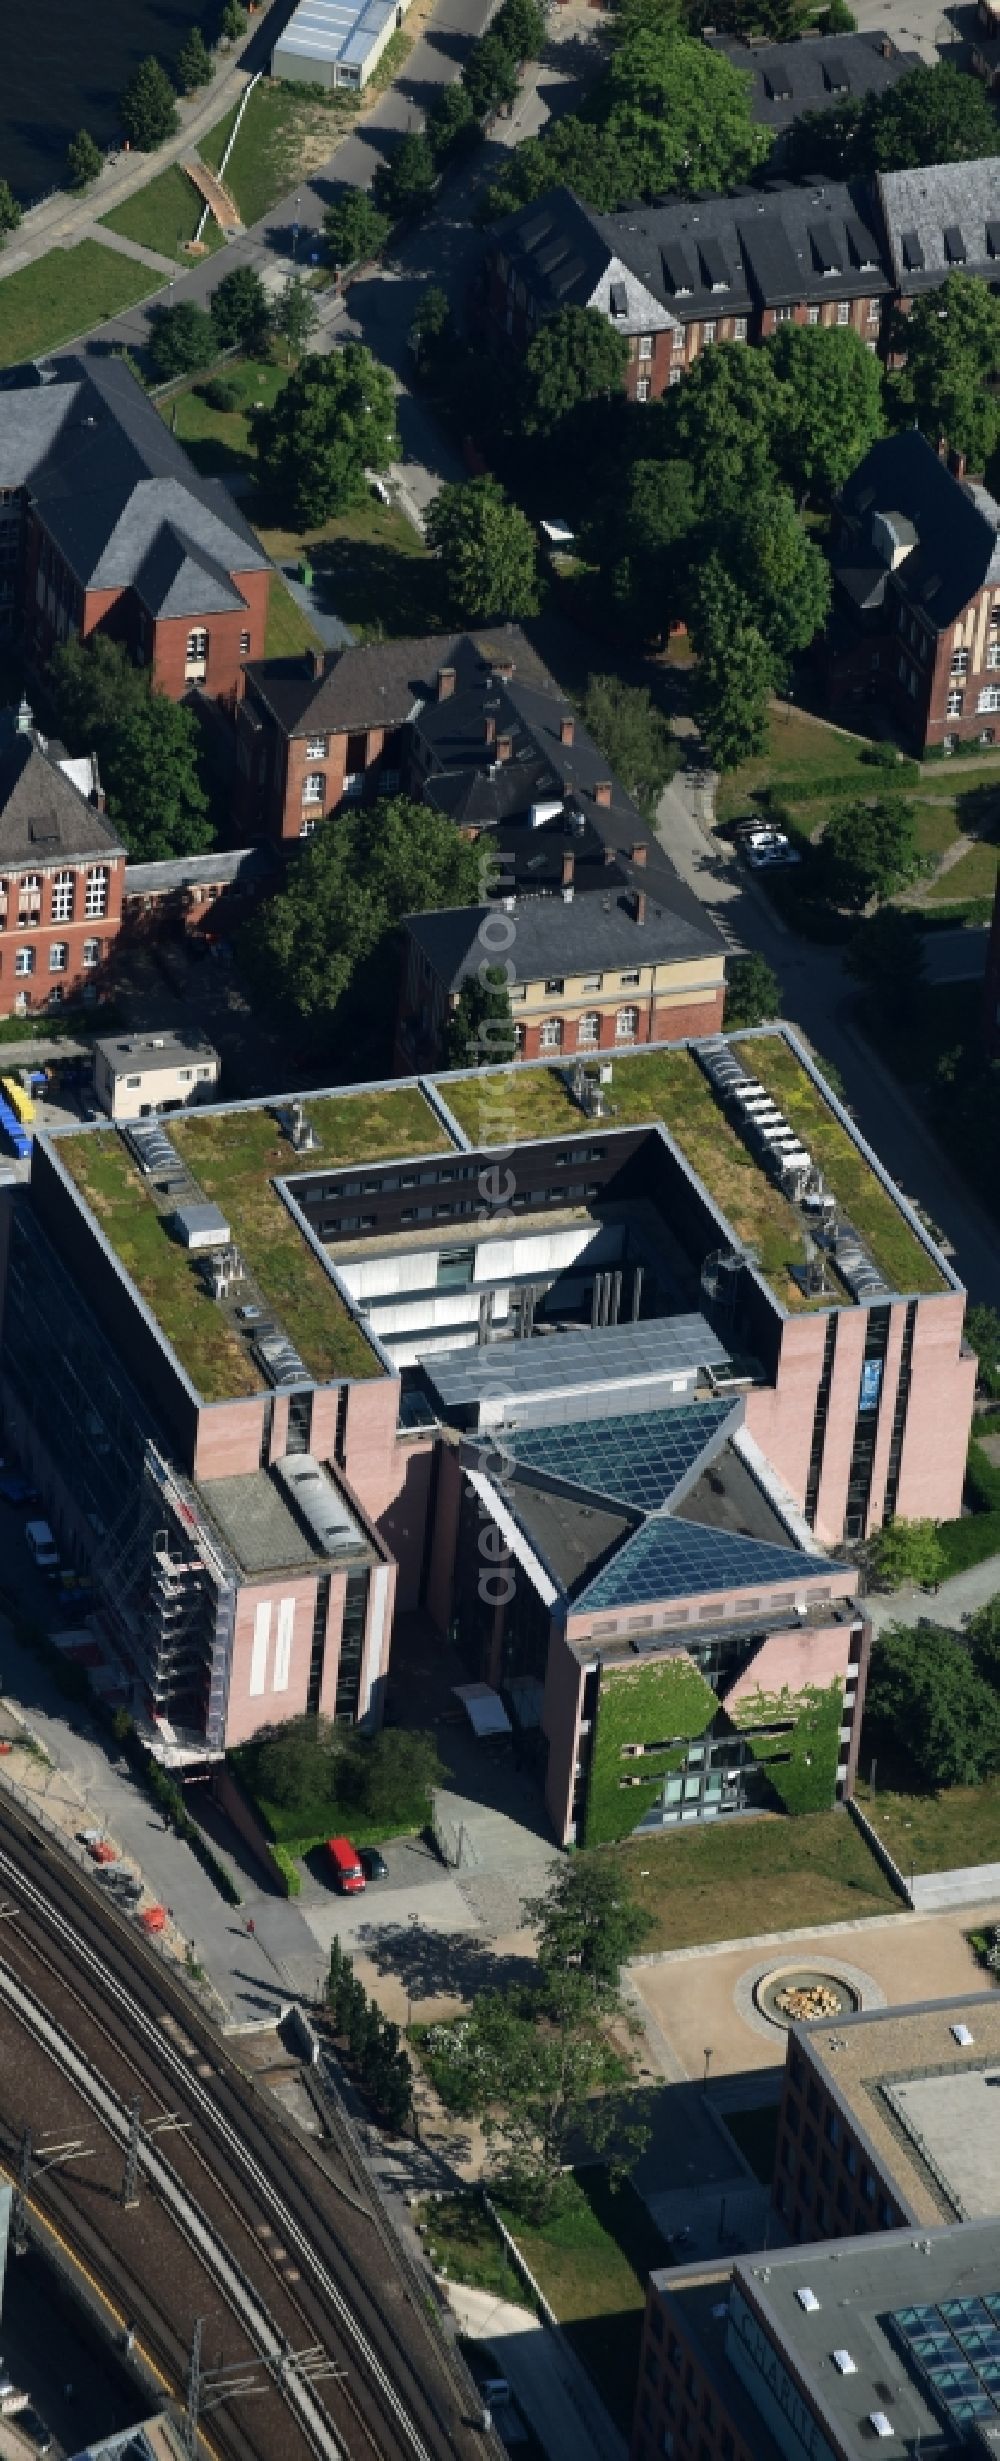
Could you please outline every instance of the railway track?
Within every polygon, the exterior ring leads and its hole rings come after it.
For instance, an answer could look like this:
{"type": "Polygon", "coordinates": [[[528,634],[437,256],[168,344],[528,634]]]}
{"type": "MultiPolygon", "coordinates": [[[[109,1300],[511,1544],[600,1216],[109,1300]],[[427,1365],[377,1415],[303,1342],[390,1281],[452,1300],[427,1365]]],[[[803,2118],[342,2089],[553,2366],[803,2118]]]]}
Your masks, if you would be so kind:
{"type": "MultiPolygon", "coordinates": [[[[422,2302],[419,2283],[399,2260],[369,2184],[370,2213],[356,2196],[347,2203],[313,2160],[307,2138],[270,2104],[215,2035],[180,1983],[20,1809],[0,1799],[0,2011],[87,2112],[123,2162],[132,2103],[140,2101],[140,2195],[175,2226],[226,2312],[235,2357],[248,2353],[273,2389],[269,2398],[212,2414],[212,2440],[243,2461],[251,2449],[264,2461],[310,2453],[316,2461],[475,2461],[496,2448],[475,2428],[465,2381],[422,2302]],[[294,2357],[309,2350],[312,2375],[294,2357]]],[[[88,2225],[86,2179],[63,2174],[47,2191],[65,2226],[74,2215],[85,2237],[88,2225]]],[[[11,2126],[9,2066],[0,2059],[0,2138],[11,2126]]],[[[177,2334],[168,2374],[177,2372],[177,2334]]],[[[108,2245],[109,2271],[121,2261],[108,2245]]]]}

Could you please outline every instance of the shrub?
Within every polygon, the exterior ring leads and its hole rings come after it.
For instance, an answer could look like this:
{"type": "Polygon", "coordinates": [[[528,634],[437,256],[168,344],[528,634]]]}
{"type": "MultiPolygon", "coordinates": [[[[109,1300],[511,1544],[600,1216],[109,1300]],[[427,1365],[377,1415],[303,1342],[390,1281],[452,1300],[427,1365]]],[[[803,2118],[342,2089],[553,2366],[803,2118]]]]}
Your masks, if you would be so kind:
{"type": "Polygon", "coordinates": [[[213,378],[194,389],[209,407],[220,413],[231,412],[239,409],[241,397],[238,388],[232,383],[220,378],[213,378]]]}

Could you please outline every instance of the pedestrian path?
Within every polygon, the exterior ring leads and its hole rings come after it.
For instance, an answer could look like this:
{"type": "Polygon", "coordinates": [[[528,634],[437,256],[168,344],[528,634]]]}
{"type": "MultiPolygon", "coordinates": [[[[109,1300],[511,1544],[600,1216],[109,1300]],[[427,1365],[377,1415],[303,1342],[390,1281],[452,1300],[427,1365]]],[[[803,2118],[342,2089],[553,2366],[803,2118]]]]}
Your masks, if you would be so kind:
{"type": "Polygon", "coordinates": [[[518,2403],[551,2461],[624,2461],[627,2448],[590,2379],[560,2330],[542,2325],[531,2310],[496,2298],[493,2293],[451,2282],[445,2284],[449,2303],[464,2334],[487,2345],[518,2403]]]}
{"type": "Polygon", "coordinates": [[[165,277],[175,278],[179,270],[176,261],[134,240],[107,228],[93,219],[82,225],[72,241],[59,244],[74,245],[78,239],[89,239],[148,266],[165,277]]]}

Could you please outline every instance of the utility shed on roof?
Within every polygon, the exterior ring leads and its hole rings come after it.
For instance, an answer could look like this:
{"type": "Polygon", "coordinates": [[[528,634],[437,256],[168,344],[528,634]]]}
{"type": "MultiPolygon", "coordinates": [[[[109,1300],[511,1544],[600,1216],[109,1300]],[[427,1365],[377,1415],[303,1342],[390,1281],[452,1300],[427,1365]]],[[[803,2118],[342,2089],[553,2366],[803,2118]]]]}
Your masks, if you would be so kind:
{"type": "Polygon", "coordinates": [[[393,34],[401,26],[408,0],[301,0],[278,40],[272,56],[272,73],[276,78],[326,87],[359,89],[365,85],[393,34]]]}

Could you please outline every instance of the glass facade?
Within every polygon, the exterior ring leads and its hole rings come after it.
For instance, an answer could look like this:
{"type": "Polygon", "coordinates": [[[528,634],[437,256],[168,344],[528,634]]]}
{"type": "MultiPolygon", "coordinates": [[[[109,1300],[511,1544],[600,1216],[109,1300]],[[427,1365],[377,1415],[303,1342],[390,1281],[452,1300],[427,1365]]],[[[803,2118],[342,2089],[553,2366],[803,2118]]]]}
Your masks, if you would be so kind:
{"type": "Polygon", "coordinates": [[[4,1318],[3,1364],[6,1378],[28,1420],[65,1481],[94,1536],[105,1548],[119,1531],[124,1539],[140,1505],[146,1442],[158,1433],[138,1394],[117,1363],[108,1342],[36,1221],[28,1224],[15,1205],[12,1223],[4,1318]]]}

